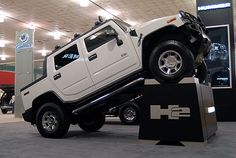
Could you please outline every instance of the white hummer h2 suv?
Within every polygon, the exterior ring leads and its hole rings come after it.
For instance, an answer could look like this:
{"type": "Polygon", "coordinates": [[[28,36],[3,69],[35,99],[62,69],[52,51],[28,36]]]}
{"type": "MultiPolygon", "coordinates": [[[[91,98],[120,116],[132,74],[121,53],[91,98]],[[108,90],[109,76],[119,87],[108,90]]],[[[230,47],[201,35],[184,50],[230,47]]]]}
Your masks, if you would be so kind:
{"type": "Polygon", "coordinates": [[[154,78],[161,83],[178,83],[183,77],[195,75],[201,79],[206,69],[203,59],[209,52],[211,47],[211,42],[206,34],[206,30],[199,17],[197,18],[186,12],[180,10],[179,14],[150,21],[143,24],[131,27],[130,25],[118,20],[110,20],[97,22],[95,26],[89,31],[82,35],[76,35],[72,41],[62,47],[58,47],[50,54],[46,58],[44,64],[44,72],[41,78],[28,85],[21,90],[21,94],[25,110],[23,114],[24,120],[36,125],[39,132],[43,137],[58,138],[64,136],[68,131],[70,124],[78,124],[84,131],[97,131],[104,125],[105,119],[103,112],[109,106],[117,105],[130,99],[131,95],[128,97],[122,97],[113,103],[113,97],[123,93],[128,89],[137,85],[145,78],[154,78]]]}

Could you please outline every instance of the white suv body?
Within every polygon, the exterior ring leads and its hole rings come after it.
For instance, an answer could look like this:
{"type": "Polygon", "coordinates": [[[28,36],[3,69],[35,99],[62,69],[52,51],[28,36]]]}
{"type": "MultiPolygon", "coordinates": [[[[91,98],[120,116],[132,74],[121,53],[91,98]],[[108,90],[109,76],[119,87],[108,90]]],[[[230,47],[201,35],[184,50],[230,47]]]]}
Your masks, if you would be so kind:
{"type": "MultiPolygon", "coordinates": [[[[168,33],[169,30],[180,28],[188,24],[184,18],[185,12],[180,12],[181,14],[176,15],[153,20],[137,26],[131,27],[124,23],[117,20],[109,20],[100,24],[88,32],[74,39],[64,46],[57,49],[51,54],[46,57],[44,67],[44,73],[43,77],[30,84],[21,90],[22,100],[26,111],[23,115],[25,120],[37,125],[44,121],[37,120],[39,116],[46,121],[50,118],[40,113],[39,110],[42,110],[41,106],[49,102],[60,104],[59,108],[64,110],[63,106],[71,106],[67,111],[67,115],[71,115],[79,108],[89,102],[85,100],[89,97],[93,99],[90,103],[99,98],[106,96],[113,91],[117,90],[122,91],[119,87],[126,86],[139,77],[144,77],[143,73],[150,65],[143,63],[153,60],[148,57],[144,57],[146,52],[144,40],[150,38],[155,37],[157,42],[164,37],[162,33],[168,33]],[[108,87],[111,87],[115,84],[121,83],[125,79],[128,81],[123,84],[117,85],[116,88],[111,88],[107,91],[108,87]],[[134,74],[138,76],[133,78],[134,74]],[[84,103],[79,102],[84,101],[84,103]]],[[[160,72],[165,73],[163,76],[170,74],[174,74],[181,70],[184,64],[178,62],[183,58],[179,52],[173,51],[170,55],[158,60],[160,67],[160,72]]],[[[195,68],[202,61],[198,62],[209,52],[210,45],[210,41],[204,32],[202,26],[196,22],[202,39],[189,34],[193,38],[188,40],[191,45],[191,40],[200,41],[198,45],[204,45],[204,49],[199,46],[199,51],[193,55],[195,68]],[[201,41],[206,40],[205,43],[201,41]]],[[[49,132],[46,130],[50,123],[42,125],[38,130],[44,137],[60,137],[66,132],[55,133],[59,131],[49,132]]],[[[73,122],[74,116],[70,116],[69,124],[73,122]]],[[[166,79],[163,77],[160,83],[166,79]]],[[[51,109],[58,109],[53,106],[51,109]]],[[[53,115],[51,118],[57,117],[53,115]]],[[[186,29],[188,33],[187,25],[186,29]]],[[[190,32],[192,31],[190,27],[190,32]]],[[[179,79],[185,75],[178,78],[179,79]]]]}
{"type": "MultiPolygon", "coordinates": [[[[54,91],[64,102],[77,100],[105,86],[111,84],[115,80],[117,80],[129,74],[138,70],[142,69],[142,47],[138,45],[139,37],[134,37],[130,36],[129,32],[131,28],[127,28],[128,30],[126,32],[113,21],[111,20],[103,25],[91,31],[85,35],[74,41],[64,47],[59,51],[54,53],[47,58],[47,73],[51,75],[48,76],[22,92],[23,93],[27,91],[31,92],[29,95],[23,96],[23,103],[25,106],[25,110],[31,108],[32,102],[36,97],[49,91],[54,91]],[[86,48],[85,39],[100,30],[108,26],[111,26],[119,34],[119,38],[123,41],[123,45],[118,46],[115,39],[112,40],[100,47],[96,49],[89,52],[86,48]],[[74,45],[76,45],[80,55],[79,59],[73,62],[58,70],[56,70],[54,60],[55,56],[59,54],[63,51],[69,48],[74,45]],[[87,59],[92,55],[97,53],[97,59],[91,62],[87,59]],[[62,78],[54,81],[54,75],[61,74],[62,78]]],[[[166,21],[174,17],[173,16],[154,20],[146,23],[138,27],[137,32],[138,34],[142,33],[144,37],[150,33],[166,25],[166,21]]],[[[171,25],[175,25],[178,27],[184,24],[179,18],[171,25]]]]}

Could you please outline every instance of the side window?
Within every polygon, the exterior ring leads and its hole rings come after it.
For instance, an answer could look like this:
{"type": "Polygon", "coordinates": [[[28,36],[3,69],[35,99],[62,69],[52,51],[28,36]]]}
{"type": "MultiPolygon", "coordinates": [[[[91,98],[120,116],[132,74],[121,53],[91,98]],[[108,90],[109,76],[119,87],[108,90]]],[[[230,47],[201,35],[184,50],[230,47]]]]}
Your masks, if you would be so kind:
{"type": "Polygon", "coordinates": [[[115,32],[115,30],[110,26],[108,26],[99,31],[93,34],[85,39],[85,44],[87,48],[88,53],[89,52],[99,47],[115,38],[116,37],[108,34],[110,34],[115,32]]]}
{"type": "Polygon", "coordinates": [[[54,57],[55,69],[57,70],[72,62],[80,57],[77,46],[76,44],[67,49],[62,52],[54,57]]]}

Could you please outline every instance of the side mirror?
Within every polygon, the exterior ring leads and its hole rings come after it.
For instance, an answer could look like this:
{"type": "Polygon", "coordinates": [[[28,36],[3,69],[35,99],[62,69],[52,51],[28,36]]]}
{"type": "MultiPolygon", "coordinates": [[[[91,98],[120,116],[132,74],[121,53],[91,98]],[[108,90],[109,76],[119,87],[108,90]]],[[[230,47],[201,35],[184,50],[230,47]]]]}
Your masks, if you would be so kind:
{"type": "Polygon", "coordinates": [[[117,37],[119,36],[115,36],[118,38],[116,38],[117,42],[117,45],[120,46],[124,43],[123,42],[122,40],[117,37]]]}
{"type": "Polygon", "coordinates": [[[123,42],[120,38],[119,40],[118,33],[113,30],[109,30],[107,33],[107,37],[108,36],[116,37],[115,38],[117,42],[117,45],[120,46],[124,43],[123,42]]]}

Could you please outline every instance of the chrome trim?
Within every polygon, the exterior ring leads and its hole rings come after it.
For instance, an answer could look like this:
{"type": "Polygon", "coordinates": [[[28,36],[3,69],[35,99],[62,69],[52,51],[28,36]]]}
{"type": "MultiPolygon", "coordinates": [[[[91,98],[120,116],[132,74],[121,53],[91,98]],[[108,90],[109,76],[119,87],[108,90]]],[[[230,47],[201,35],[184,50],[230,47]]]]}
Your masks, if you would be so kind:
{"type": "Polygon", "coordinates": [[[168,50],[161,54],[161,55],[158,61],[158,66],[161,71],[166,75],[173,75],[177,73],[182,67],[183,63],[181,55],[176,51],[172,50],[168,50]]]}

